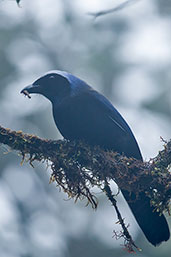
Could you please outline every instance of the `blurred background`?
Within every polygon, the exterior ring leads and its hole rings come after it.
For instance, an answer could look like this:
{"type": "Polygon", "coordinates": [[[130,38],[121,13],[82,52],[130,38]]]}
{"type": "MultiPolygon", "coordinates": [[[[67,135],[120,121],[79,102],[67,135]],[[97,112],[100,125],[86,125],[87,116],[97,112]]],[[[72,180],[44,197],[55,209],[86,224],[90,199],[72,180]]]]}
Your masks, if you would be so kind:
{"type": "MultiPolygon", "coordinates": [[[[5,127],[34,134],[44,138],[57,139],[61,137],[55,126],[52,116],[50,102],[38,95],[33,95],[31,101],[18,93],[25,86],[31,83],[45,72],[54,69],[65,70],[81,78],[108,97],[125,118],[129,124],[137,138],[145,160],[155,156],[162,147],[161,136],[166,140],[170,138],[171,116],[171,0],[140,0],[121,11],[106,15],[95,19],[86,13],[110,9],[124,1],[114,0],[37,0],[33,1],[22,0],[19,8],[15,1],[1,0],[0,5],[0,124],[5,127]]],[[[121,229],[115,224],[116,220],[115,212],[103,194],[94,189],[99,200],[99,207],[97,211],[93,211],[90,206],[85,207],[86,202],[79,202],[75,204],[73,200],[67,200],[67,196],[52,184],[48,184],[50,170],[46,170],[46,164],[35,163],[35,170],[26,163],[20,165],[21,157],[14,152],[9,152],[7,146],[0,146],[0,257],[59,257],[90,257],[94,256],[105,257],[121,256],[126,257],[131,255],[122,249],[123,239],[116,241],[113,237],[113,230],[121,229]]],[[[160,247],[156,248],[149,244],[138,227],[123,198],[118,195],[119,205],[126,223],[130,223],[130,231],[138,246],[144,250],[136,255],[138,257],[169,257],[171,250],[171,242],[163,243],[160,247]]],[[[169,217],[167,222],[171,223],[171,219],[169,217]]]]}

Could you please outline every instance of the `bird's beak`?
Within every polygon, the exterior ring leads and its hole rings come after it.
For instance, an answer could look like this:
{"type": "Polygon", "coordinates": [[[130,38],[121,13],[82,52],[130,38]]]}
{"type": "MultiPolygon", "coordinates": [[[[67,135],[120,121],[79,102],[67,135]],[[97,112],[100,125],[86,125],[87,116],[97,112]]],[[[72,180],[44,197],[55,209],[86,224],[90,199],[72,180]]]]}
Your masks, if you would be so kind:
{"type": "Polygon", "coordinates": [[[29,85],[23,89],[22,89],[20,93],[23,94],[29,98],[31,98],[30,94],[34,93],[38,93],[38,89],[39,85],[35,85],[31,84],[33,85],[29,85]]]}

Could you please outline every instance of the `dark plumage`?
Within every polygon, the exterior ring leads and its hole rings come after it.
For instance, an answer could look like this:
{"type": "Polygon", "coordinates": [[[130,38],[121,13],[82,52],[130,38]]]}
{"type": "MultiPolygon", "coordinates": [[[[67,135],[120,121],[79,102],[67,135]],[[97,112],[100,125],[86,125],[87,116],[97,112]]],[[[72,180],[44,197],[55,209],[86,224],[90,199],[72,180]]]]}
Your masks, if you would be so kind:
{"type": "MultiPolygon", "coordinates": [[[[53,116],[57,127],[61,133],[68,140],[81,139],[92,145],[98,145],[104,148],[123,153],[128,157],[133,157],[142,160],[142,156],[135,138],[131,130],[126,122],[119,113],[105,97],[93,89],[83,81],[72,75],[66,72],[56,70],[47,73],[38,79],[31,85],[23,89],[21,93],[29,94],[34,93],[42,94],[51,101],[53,110],[53,116]]],[[[139,199],[132,201],[134,194],[130,195],[126,190],[121,190],[139,225],[149,242],[156,246],[163,241],[167,241],[170,235],[168,225],[164,215],[159,216],[150,205],[150,199],[143,193],[139,194],[139,199]]]]}

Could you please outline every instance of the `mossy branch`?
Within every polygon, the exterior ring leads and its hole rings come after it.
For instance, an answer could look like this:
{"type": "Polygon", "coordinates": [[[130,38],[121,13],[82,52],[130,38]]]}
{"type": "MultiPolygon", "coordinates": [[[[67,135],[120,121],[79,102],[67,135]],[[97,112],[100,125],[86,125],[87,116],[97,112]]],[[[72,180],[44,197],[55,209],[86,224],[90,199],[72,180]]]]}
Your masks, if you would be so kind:
{"type": "MultiPolygon", "coordinates": [[[[61,140],[55,141],[42,139],[36,136],[25,134],[20,131],[17,132],[6,129],[0,126],[0,143],[7,145],[12,149],[18,151],[22,156],[22,162],[24,161],[26,156],[32,166],[34,161],[50,161],[52,172],[50,182],[56,181],[57,185],[63,189],[67,193],[69,197],[74,197],[75,200],[85,198],[91,203],[93,208],[97,208],[97,199],[92,192],[93,186],[98,186],[101,190],[105,192],[117,212],[116,201],[113,196],[109,186],[109,181],[114,180],[120,188],[124,189],[130,192],[138,193],[144,191],[151,199],[151,203],[155,206],[156,210],[162,213],[166,209],[169,213],[169,203],[171,196],[171,175],[170,171],[171,159],[171,140],[168,142],[164,142],[164,149],[158,153],[156,157],[147,162],[142,162],[133,158],[128,158],[117,153],[116,152],[106,151],[97,146],[93,147],[81,141],[72,141],[61,140]]],[[[117,215],[118,215],[119,223],[122,225],[123,231],[122,235],[127,241],[126,245],[129,251],[133,251],[133,247],[136,247],[118,210],[117,215]]]]}

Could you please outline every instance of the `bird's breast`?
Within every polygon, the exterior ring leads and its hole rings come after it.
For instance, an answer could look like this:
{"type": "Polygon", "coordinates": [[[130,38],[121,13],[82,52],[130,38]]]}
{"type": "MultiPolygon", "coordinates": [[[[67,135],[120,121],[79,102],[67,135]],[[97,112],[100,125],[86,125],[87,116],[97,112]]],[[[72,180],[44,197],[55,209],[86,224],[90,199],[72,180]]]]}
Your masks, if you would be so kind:
{"type": "Polygon", "coordinates": [[[82,131],[85,126],[85,122],[83,122],[87,119],[85,117],[83,118],[81,114],[80,107],[74,104],[71,104],[67,103],[58,106],[54,106],[53,109],[53,116],[57,127],[64,138],[71,140],[80,139],[81,135],[83,135],[82,131]],[[81,124],[80,122],[81,120],[81,124]]]}

